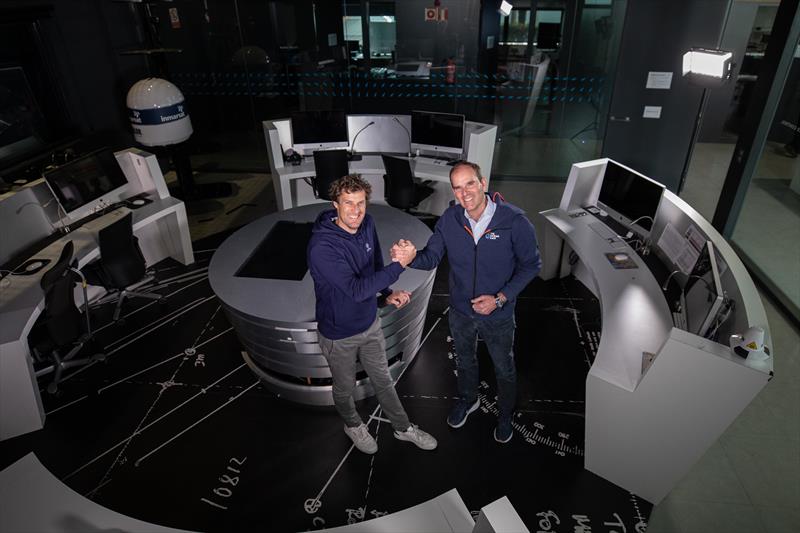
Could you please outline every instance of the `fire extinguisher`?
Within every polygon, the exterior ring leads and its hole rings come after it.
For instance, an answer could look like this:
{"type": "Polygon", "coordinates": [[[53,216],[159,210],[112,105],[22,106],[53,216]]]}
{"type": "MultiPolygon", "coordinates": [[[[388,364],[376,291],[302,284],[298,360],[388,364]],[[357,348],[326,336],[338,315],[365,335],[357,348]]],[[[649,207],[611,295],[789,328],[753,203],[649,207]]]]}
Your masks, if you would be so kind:
{"type": "Polygon", "coordinates": [[[446,69],[446,76],[445,81],[449,84],[454,84],[455,82],[456,66],[454,61],[452,57],[447,59],[446,69]]]}

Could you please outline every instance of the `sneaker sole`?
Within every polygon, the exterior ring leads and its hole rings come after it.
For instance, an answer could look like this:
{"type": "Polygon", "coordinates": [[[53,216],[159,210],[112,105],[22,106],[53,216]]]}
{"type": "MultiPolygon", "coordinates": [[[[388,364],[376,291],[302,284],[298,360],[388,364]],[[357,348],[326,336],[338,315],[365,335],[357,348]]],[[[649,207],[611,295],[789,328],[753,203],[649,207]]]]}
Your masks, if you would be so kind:
{"type": "Polygon", "coordinates": [[[462,427],[466,422],[469,415],[478,409],[480,404],[480,400],[476,400],[476,402],[468,410],[462,421],[458,424],[452,424],[448,418],[447,424],[451,427],[456,429],[462,427]]]}

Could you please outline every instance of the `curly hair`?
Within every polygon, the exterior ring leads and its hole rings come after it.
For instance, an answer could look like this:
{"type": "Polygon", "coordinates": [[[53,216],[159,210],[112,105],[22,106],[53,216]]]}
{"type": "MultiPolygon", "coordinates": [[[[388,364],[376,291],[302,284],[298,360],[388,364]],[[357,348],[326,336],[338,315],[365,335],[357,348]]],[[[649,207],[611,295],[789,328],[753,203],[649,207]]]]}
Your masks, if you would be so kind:
{"type": "Polygon", "coordinates": [[[329,188],[329,197],[334,201],[338,201],[339,197],[342,193],[352,193],[360,191],[364,191],[366,196],[367,201],[369,201],[372,189],[371,185],[357,174],[350,174],[338,179],[331,184],[329,188]]]}

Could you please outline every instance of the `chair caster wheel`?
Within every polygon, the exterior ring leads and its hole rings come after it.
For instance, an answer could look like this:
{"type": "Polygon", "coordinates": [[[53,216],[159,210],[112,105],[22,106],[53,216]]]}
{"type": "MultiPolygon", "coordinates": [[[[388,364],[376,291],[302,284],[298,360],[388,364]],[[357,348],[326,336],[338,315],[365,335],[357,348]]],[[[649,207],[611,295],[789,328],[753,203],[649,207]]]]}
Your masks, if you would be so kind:
{"type": "Polygon", "coordinates": [[[98,353],[100,354],[95,354],[92,358],[96,361],[101,362],[105,362],[106,358],[106,355],[102,353],[98,353]]]}
{"type": "Polygon", "coordinates": [[[125,318],[120,318],[115,321],[116,326],[117,325],[120,326],[124,326],[125,324],[125,318]]]}
{"type": "Polygon", "coordinates": [[[50,383],[47,387],[47,392],[52,395],[56,395],[58,392],[58,388],[56,384],[54,383],[50,383]]]}

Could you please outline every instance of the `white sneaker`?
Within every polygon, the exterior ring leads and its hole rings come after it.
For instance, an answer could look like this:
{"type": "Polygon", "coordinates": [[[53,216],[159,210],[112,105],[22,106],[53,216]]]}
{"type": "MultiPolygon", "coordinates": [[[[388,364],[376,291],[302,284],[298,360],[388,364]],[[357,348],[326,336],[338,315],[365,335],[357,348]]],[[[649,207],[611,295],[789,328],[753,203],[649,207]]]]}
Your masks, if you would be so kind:
{"type": "Polygon", "coordinates": [[[369,432],[367,427],[363,422],[360,426],[352,427],[344,426],[344,430],[347,435],[353,442],[356,448],[362,452],[368,454],[373,454],[377,452],[378,448],[377,443],[369,432]]]}
{"type": "Polygon", "coordinates": [[[411,442],[423,450],[434,450],[437,446],[437,440],[432,436],[426,432],[420,429],[413,423],[406,431],[402,432],[394,431],[394,437],[400,440],[411,442]]]}

